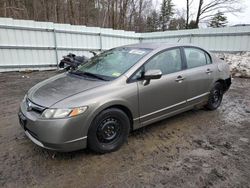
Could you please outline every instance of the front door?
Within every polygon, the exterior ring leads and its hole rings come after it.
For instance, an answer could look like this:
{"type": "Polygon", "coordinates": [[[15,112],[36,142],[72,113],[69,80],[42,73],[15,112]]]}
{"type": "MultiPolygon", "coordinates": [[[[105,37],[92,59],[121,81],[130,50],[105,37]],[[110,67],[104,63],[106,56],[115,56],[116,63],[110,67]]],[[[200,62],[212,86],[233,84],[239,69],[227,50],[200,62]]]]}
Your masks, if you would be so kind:
{"type": "Polygon", "coordinates": [[[142,72],[145,72],[149,70],[153,70],[158,69],[162,71],[162,78],[154,80],[150,80],[150,83],[145,85],[145,81],[137,81],[138,86],[139,106],[140,120],[143,125],[151,123],[155,121],[163,118],[169,113],[185,106],[186,100],[186,92],[187,86],[183,73],[183,65],[182,61],[181,52],[179,48],[174,48],[159,53],[149,60],[145,64],[142,68],[142,72]]]}

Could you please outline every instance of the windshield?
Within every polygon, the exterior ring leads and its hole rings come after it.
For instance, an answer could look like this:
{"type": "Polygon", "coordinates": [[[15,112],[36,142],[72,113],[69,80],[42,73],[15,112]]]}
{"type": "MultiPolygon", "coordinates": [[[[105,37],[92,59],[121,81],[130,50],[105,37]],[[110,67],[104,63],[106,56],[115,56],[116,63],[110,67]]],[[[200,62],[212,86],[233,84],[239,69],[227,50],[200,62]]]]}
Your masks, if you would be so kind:
{"type": "Polygon", "coordinates": [[[135,64],[144,56],[149,53],[152,49],[134,48],[114,48],[116,49],[109,50],[102,53],[89,59],[88,62],[80,66],[79,67],[75,72],[79,74],[80,73],[94,77],[98,79],[108,80],[112,80],[118,77],[124,73],[135,64]]]}

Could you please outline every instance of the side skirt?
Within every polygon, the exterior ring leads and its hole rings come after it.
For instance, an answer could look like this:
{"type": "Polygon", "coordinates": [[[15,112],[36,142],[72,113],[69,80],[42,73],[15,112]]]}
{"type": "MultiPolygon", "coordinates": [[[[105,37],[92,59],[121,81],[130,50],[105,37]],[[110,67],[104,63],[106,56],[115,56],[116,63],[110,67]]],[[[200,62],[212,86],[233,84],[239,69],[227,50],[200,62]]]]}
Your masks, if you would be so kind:
{"type": "Polygon", "coordinates": [[[201,101],[194,103],[192,99],[192,103],[184,107],[170,112],[154,118],[148,120],[143,122],[139,122],[139,118],[134,119],[134,130],[136,130],[137,129],[148,125],[159,121],[173,116],[181,113],[195,108],[196,107],[198,107],[204,104],[204,101],[201,101]]]}

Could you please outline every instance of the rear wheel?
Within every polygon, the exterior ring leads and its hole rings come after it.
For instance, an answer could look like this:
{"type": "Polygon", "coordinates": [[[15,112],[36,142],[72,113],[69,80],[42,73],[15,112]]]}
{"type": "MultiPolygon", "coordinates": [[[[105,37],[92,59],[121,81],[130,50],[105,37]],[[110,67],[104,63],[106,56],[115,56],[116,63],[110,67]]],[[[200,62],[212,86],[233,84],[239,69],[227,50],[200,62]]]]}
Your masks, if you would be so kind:
{"type": "Polygon", "coordinates": [[[217,82],[216,82],[214,86],[210,92],[208,101],[205,107],[210,110],[214,110],[218,108],[220,106],[223,96],[223,88],[222,84],[221,84],[217,82]]]}
{"type": "Polygon", "coordinates": [[[88,132],[88,147],[92,150],[99,153],[105,153],[114,151],[120,148],[122,145],[127,139],[129,133],[130,123],[129,119],[125,113],[122,110],[114,108],[110,108],[103,111],[98,115],[96,117],[92,123],[88,132]]]}

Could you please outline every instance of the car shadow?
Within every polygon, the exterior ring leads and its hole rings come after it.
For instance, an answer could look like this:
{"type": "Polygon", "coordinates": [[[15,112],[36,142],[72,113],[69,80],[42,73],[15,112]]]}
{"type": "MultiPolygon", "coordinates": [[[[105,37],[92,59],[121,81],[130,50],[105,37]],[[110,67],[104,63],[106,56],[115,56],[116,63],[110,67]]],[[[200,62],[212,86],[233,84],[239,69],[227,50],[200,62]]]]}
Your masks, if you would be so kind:
{"type": "MultiPolygon", "coordinates": [[[[129,139],[144,136],[149,133],[153,133],[159,130],[161,127],[166,126],[172,122],[173,122],[181,118],[185,121],[185,119],[190,118],[188,119],[193,118],[199,113],[207,112],[208,111],[203,108],[199,109],[193,109],[176,115],[157,122],[138,129],[131,132],[129,136],[128,141],[129,143],[129,139]]],[[[40,155],[46,159],[57,160],[71,160],[79,158],[88,158],[93,156],[104,155],[108,155],[106,154],[102,154],[96,153],[88,149],[88,148],[80,150],[69,152],[63,152],[53,151],[43,148],[40,147],[32,143],[30,144],[32,144],[34,148],[34,152],[35,152],[40,155]]],[[[122,147],[119,149],[121,150],[124,148],[122,147]]]]}

